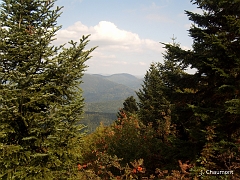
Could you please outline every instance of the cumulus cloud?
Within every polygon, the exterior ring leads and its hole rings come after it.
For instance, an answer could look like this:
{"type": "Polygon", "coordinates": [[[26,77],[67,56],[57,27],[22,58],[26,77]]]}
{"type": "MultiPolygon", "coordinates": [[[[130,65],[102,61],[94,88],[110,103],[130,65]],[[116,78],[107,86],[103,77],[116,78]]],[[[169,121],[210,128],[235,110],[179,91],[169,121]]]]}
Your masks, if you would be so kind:
{"type": "Polygon", "coordinates": [[[99,47],[103,47],[103,49],[106,45],[108,49],[110,45],[113,49],[115,48],[130,49],[134,51],[135,48],[135,50],[144,46],[146,48],[151,49],[157,51],[161,51],[161,48],[156,48],[156,45],[160,43],[157,42],[149,39],[141,39],[138,34],[118,28],[114,23],[106,21],[102,21],[97,24],[97,25],[89,27],[83,24],[79,21],[73,25],[68,27],[68,28],[61,30],[57,33],[57,42],[61,43],[66,42],[66,40],[72,39],[75,40],[79,39],[82,35],[91,34],[90,39],[91,41],[99,43],[99,47]]]}
{"type": "Polygon", "coordinates": [[[95,32],[92,36],[92,40],[103,40],[117,42],[122,44],[123,43],[129,43],[129,42],[138,44],[140,41],[140,39],[138,35],[134,33],[119,29],[117,27],[114,23],[109,22],[105,21],[100,21],[99,24],[93,27],[95,31],[95,32]]]}
{"type": "MultiPolygon", "coordinates": [[[[87,26],[79,21],[65,29],[59,30],[56,36],[57,39],[55,43],[59,45],[59,44],[63,44],[71,40],[78,41],[81,36],[91,34],[89,38],[90,41],[89,46],[99,46],[92,54],[93,57],[88,63],[90,71],[97,71],[93,73],[98,73],[97,69],[102,67],[101,71],[102,71],[107,67],[113,69],[120,72],[129,71],[133,71],[133,72],[127,72],[133,74],[134,72],[133,68],[134,67],[137,74],[141,74],[137,72],[138,66],[142,68],[143,73],[145,72],[144,68],[148,69],[149,64],[153,61],[160,60],[163,51],[162,46],[159,42],[149,39],[145,39],[141,38],[138,34],[118,28],[114,23],[106,21],[100,21],[97,25],[93,26],[87,26]],[[114,66],[118,65],[118,70],[114,66]],[[130,68],[126,68],[127,65],[130,68]]],[[[104,73],[99,71],[99,73],[104,73]]]]}

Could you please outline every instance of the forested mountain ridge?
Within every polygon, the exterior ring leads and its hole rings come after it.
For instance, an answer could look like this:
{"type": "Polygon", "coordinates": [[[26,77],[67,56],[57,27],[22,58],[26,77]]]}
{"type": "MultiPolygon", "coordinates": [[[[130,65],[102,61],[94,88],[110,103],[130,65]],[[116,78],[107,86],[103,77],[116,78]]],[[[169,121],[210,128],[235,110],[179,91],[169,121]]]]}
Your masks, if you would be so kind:
{"type": "Polygon", "coordinates": [[[135,90],[140,89],[137,87],[141,87],[141,80],[137,78],[134,79],[132,75],[126,74],[124,75],[120,74],[120,75],[116,74],[109,76],[96,75],[89,74],[85,74],[82,79],[83,83],[81,84],[81,88],[83,91],[83,96],[85,99],[85,103],[92,102],[103,102],[117,100],[123,100],[127,98],[129,96],[135,95],[135,90]],[[135,87],[135,89],[133,88],[131,87],[135,87]],[[129,86],[126,85],[128,84],[129,86]]]}
{"type": "Polygon", "coordinates": [[[105,123],[103,124],[108,125],[115,121],[117,117],[116,115],[118,110],[122,108],[124,100],[131,96],[137,97],[135,91],[138,91],[141,87],[142,79],[136,77],[130,74],[123,73],[119,74],[115,74],[106,76],[98,74],[84,74],[82,80],[83,82],[80,87],[83,91],[83,95],[85,103],[84,110],[84,115],[82,123],[88,126],[88,131],[91,132],[95,130],[95,128],[99,126],[100,122],[105,123]]]}
{"type": "Polygon", "coordinates": [[[124,85],[128,87],[137,91],[141,88],[141,85],[143,81],[143,78],[139,78],[133,75],[125,73],[117,73],[119,74],[115,74],[104,76],[106,75],[93,74],[93,76],[103,77],[101,78],[120,84],[124,85]]]}

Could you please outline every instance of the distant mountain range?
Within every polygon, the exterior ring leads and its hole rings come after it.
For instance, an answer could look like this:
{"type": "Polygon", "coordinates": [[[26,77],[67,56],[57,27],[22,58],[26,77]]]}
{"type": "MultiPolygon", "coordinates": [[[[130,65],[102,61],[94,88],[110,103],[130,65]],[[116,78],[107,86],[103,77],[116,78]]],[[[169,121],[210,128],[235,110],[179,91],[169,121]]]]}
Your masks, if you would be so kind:
{"type": "Polygon", "coordinates": [[[141,87],[142,82],[143,84],[143,79],[141,79],[129,74],[122,73],[122,74],[105,75],[95,74],[84,74],[82,80],[83,82],[80,86],[83,91],[83,96],[85,100],[84,114],[82,122],[83,124],[87,125],[87,129],[89,133],[93,132],[99,126],[101,122],[105,125],[109,125],[117,119],[117,113],[119,109],[123,107],[123,103],[126,98],[130,96],[136,96],[135,91],[138,91],[141,87]]]}
{"type": "Polygon", "coordinates": [[[122,104],[127,97],[132,96],[136,96],[135,90],[136,91],[138,91],[141,87],[142,82],[143,84],[143,79],[138,78],[132,75],[124,73],[120,74],[116,74],[104,76],[105,75],[95,74],[84,74],[83,78],[82,79],[83,82],[80,87],[82,88],[83,92],[83,96],[85,99],[85,111],[94,112],[99,112],[116,113],[121,106],[122,108],[122,104]]]}
{"type": "Polygon", "coordinates": [[[142,87],[141,86],[143,79],[139,78],[138,78],[135,76],[130,74],[124,73],[120,73],[122,74],[116,74],[104,76],[105,75],[94,74],[92,75],[100,77],[106,80],[108,80],[115,83],[127,86],[128,87],[135,90],[140,90],[138,89],[142,87]]]}

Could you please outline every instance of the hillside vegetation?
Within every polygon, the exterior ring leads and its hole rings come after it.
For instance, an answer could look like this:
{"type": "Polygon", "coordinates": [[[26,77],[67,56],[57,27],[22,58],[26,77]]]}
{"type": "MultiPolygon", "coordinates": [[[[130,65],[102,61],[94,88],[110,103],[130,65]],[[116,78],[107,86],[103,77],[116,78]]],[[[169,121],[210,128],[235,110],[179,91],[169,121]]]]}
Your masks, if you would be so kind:
{"type": "Polygon", "coordinates": [[[32,0],[1,0],[0,15],[0,179],[7,180],[113,180],[141,180],[145,179],[158,180],[164,179],[173,180],[217,180],[221,179],[232,180],[240,180],[240,41],[240,0],[190,0],[201,10],[201,14],[195,12],[185,11],[192,24],[188,32],[193,41],[192,49],[187,50],[176,43],[174,37],[172,43],[162,43],[165,49],[163,56],[164,61],[151,63],[149,68],[144,77],[141,88],[135,93],[139,80],[129,74],[120,74],[107,76],[83,74],[87,67],[85,63],[91,56],[96,47],[88,48],[89,36],[82,36],[78,42],[69,41],[69,47],[51,45],[60,26],[56,26],[57,19],[60,15],[61,8],[54,5],[55,0],[48,1],[32,0]],[[189,67],[197,69],[195,73],[190,74],[186,71],[189,67]],[[85,127],[84,123],[88,125],[90,134],[84,133],[85,127]],[[117,107],[121,101],[122,108],[117,107]]]}
{"type": "Polygon", "coordinates": [[[121,108],[124,101],[127,97],[132,96],[136,96],[135,89],[139,90],[141,88],[141,84],[143,83],[142,79],[136,78],[135,76],[128,74],[125,73],[121,74],[116,74],[105,76],[97,74],[84,74],[82,80],[83,82],[80,87],[83,91],[83,96],[85,101],[85,105],[84,110],[85,112],[83,120],[83,124],[87,125],[90,133],[97,128],[96,127],[100,125],[100,121],[101,122],[106,125],[109,125],[116,120],[117,111],[121,108]]]}
{"type": "Polygon", "coordinates": [[[123,100],[127,98],[129,96],[135,95],[135,90],[137,90],[141,88],[142,80],[139,79],[129,74],[115,74],[110,76],[106,76],[89,74],[85,74],[82,79],[83,83],[81,86],[85,100],[86,103],[91,102],[102,102],[118,100],[123,100]]]}
{"type": "Polygon", "coordinates": [[[96,74],[92,74],[95,76],[102,77],[104,79],[120,84],[124,85],[136,91],[138,91],[141,87],[141,83],[142,85],[143,78],[139,78],[133,75],[125,73],[118,73],[120,74],[116,74],[108,75],[107,76],[96,74]]]}

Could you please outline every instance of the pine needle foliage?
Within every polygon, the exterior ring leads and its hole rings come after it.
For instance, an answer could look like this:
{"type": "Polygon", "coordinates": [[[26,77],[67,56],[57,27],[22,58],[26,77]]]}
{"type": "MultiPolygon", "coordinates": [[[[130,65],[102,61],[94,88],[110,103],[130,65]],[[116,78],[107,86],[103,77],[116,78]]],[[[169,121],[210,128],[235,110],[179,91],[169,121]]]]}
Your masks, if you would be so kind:
{"type": "Polygon", "coordinates": [[[136,93],[139,99],[139,104],[138,102],[139,110],[139,114],[140,118],[145,125],[152,123],[153,127],[157,130],[159,123],[164,122],[165,122],[165,117],[169,115],[170,113],[169,107],[169,103],[163,94],[163,89],[164,85],[162,79],[161,80],[161,75],[158,69],[158,65],[156,63],[152,63],[149,69],[145,75],[143,83],[142,88],[137,92],[136,93]]]}
{"type": "Polygon", "coordinates": [[[122,115],[128,114],[128,115],[132,114],[136,114],[138,110],[138,108],[136,100],[133,96],[129,96],[131,97],[126,98],[124,102],[123,103],[123,108],[121,108],[117,114],[118,119],[120,118],[124,118],[124,116],[122,115]]]}
{"type": "Polygon", "coordinates": [[[84,50],[89,41],[87,36],[83,36],[78,43],[70,41],[70,47],[52,45],[56,33],[61,27],[56,25],[57,18],[60,16],[61,7],[53,8],[55,0],[50,1],[30,0],[3,0],[1,4],[0,23],[0,175],[1,179],[74,179],[78,155],[74,149],[81,139],[82,133],[79,132],[85,127],[80,122],[83,109],[83,102],[82,93],[79,86],[83,72],[86,67],[85,62],[90,58],[90,54],[95,48],[88,50],[84,50]]]}
{"type": "MultiPolygon", "coordinates": [[[[189,35],[193,38],[192,50],[185,50],[180,47],[169,44],[165,44],[168,54],[172,56],[176,62],[184,67],[189,67],[197,69],[194,74],[185,74],[179,77],[176,81],[172,81],[172,87],[178,87],[180,92],[175,100],[171,100],[171,103],[175,104],[175,117],[177,117],[174,121],[177,126],[182,126],[185,132],[185,140],[193,144],[200,144],[204,145],[196,150],[195,155],[197,157],[207,151],[207,143],[210,143],[206,138],[208,134],[207,129],[214,129],[215,135],[211,141],[212,154],[208,154],[212,162],[208,162],[201,166],[207,166],[212,163],[212,169],[225,169],[237,162],[236,157],[231,159],[231,165],[226,166],[221,158],[225,154],[239,154],[239,148],[238,140],[240,137],[239,110],[240,68],[240,46],[239,35],[240,22],[239,18],[240,10],[240,0],[234,0],[230,1],[222,0],[215,0],[211,1],[203,0],[191,0],[195,4],[202,10],[201,14],[185,11],[189,18],[193,23],[189,31],[189,35]]],[[[236,174],[239,173],[239,169],[235,169],[236,174]]]]}

